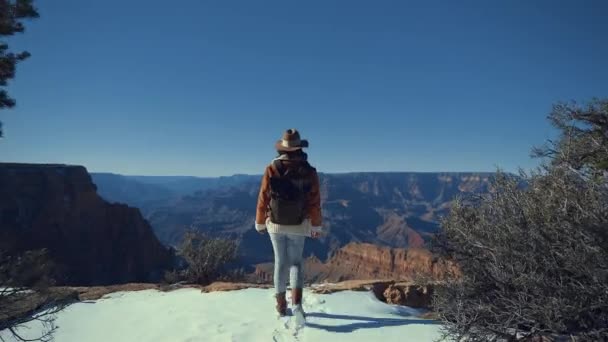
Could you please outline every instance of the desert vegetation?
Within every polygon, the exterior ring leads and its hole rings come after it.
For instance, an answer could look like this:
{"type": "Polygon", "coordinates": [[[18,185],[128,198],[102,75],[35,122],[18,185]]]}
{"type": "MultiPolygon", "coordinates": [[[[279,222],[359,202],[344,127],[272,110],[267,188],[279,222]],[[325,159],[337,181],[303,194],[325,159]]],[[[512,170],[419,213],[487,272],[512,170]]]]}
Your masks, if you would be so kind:
{"type": "Polygon", "coordinates": [[[608,340],[608,100],[594,100],[583,106],[572,103],[555,105],[548,118],[560,132],[559,138],[533,150],[533,155],[544,158],[543,166],[531,173],[521,173],[518,177],[498,172],[493,183],[493,192],[474,198],[462,198],[455,202],[449,215],[444,219],[441,232],[435,240],[435,250],[444,257],[456,260],[462,272],[460,277],[452,279],[435,293],[434,307],[443,322],[445,336],[454,339],[464,338],[468,341],[506,341],[568,338],[581,341],[608,340]]]}
{"type": "Polygon", "coordinates": [[[17,256],[6,253],[0,251],[0,331],[7,329],[16,341],[52,341],[52,334],[56,328],[55,323],[55,314],[64,308],[70,302],[70,298],[61,293],[51,290],[54,283],[52,276],[56,271],[55,265],[49,258],[45,249],[36,251],[29,251],[17,256]],[[26,339],[22,337],[19,331],[21,327],[35,320],[44,326],[43,333],[35,339],[30,338],[26,339]]]}
{"type": "Polygon", "coordinates": [[[167,271],[165,274],[165,282],[172,283],[183,281],[194,284],[206,285],[216,280],[239,280],[237,279],[245,274],[241,269],[229,269],[229,265],[236,259],[237,255],[238,245],[237,241],[225,238],[217,237],[213,237],[196,230],[186,232],[177,250],[177,254],[185,262],[185,267],[182,269],[167,271]]]}

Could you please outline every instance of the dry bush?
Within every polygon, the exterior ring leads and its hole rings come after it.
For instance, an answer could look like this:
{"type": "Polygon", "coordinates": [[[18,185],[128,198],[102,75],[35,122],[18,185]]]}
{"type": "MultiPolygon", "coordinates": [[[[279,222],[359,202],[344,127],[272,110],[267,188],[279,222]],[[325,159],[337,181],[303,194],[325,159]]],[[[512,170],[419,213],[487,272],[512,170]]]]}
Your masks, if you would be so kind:
{"type": "Polygon", "coordinates": [[[190,231],[185,234],[182,242],[178,250],[178,255],[184,258],[188,266],[183,275],[188,282],[205,285],[229,273],[226,267],[228,264],[236,259],[238,245],[236,241],[228,239],[213,237],[204,234],[197,231],[190,231]]]}
{"type": "Polygon", "coordinates": [[[163,282],[170,285],[175,284],[183,280],[182,274],[181,274],[179,270],[172,270],[168,271],[165,271],[163,279],[163,282]]]}
{"type": "Polygon", "coordinates": [[[19,333],[20,328],[25,324],[36,321],[43,325],[44,329],[42,335],[34,339],[28,339],[28,341],[52,341],[52,334],[56,328],[54,324],[56,314],[71,302],[72,298],[52,292],[50,288],[54,283],[51,277],[55,269],[54,265],[50,260],[45,250],[26,252],[18,256],[12,256],[0,251],[0,331],[7,329],[17,341],[27,341],[19,333]]]}
{"type": "Polygon", "coordinates": [[[544,146],[533,149],[533,156],[550,158],[552,166],[565,166],[589,176],[605,176],[608,169],[608,99],[594,99],[584,106],[580,106],[575,103],[557,103],[550,114],[549,119],[553,126],[561,132],[559,139],[555,141],[550,140],[544,146]]]}
{"type": "Polygon", "coordinates": [[[605,102],[597,101],[602,104],[583,108],[557,106],[551,117],[564,130],[560,140],[544,148],[544,155],[551,157],[550,163],[532,175],[521,174],[520,178],[498,173],[494,182],[494,192],[481,197],[457,200],[442,224],[443,229],[435,241],[435,250],[443,256],[458,261],[462,273],[459,279],[452,279],[436,293],[434,307],[444,324],[445,337],[470,341],[511,341],[543,337],[553,339],[557,336],[569,336],[574,340],[608,340],[608,183],[604,169],[608,148],[608,107],[605,102]]]}

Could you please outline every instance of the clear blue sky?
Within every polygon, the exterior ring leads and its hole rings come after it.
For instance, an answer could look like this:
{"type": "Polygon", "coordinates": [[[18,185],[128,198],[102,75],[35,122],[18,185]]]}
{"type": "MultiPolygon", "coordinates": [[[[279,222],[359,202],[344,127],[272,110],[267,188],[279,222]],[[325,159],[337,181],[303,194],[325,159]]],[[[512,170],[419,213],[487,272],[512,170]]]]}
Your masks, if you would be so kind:
{"type": "Polygon", "coordinates": [[[608,1],[535,1],[521,0],[487,1],[355,1],[309,0],[251,1],[66,0],[38,1],[41,18],[31,23],[26,33],[10,41],[13,46],[30,50],[32,58],[18,66],[17,78],[8,87],[19,103],[14,110],[0,112],[7,137],[0,141],[0,161],[55,162],[85,165],[90,171],[108,171],[127,174],[216,176],[238,173],[260,173],[274,155],[273,145],[285,128],[296,127],[310,140],[309,158],[322,171],[487,171],[499,166],[509,170],[532,167],[537,162],[529,158],[529,148],[555,135],[545,118],[553,103],[560,100],[585,100],[608,95],[608,1]]]}

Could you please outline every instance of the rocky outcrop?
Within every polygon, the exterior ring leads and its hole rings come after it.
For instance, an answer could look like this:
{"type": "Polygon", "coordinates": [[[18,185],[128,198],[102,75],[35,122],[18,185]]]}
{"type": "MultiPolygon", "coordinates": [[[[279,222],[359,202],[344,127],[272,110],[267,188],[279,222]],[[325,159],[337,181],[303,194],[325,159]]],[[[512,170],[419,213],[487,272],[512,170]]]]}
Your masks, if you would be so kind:
{"type": "Polygon", "coordinates": [[[322,264],[316,259],[309,260],[307,264],[307,275],[310,280],[319,281],[341,281],[351,279],[381,279],[414,280],[421,279],[434,280],[441,280],[451,274],[458,275],[458,268],[451,262],[440,259],[432,255],[430,251],[421,248],[407,249],[391,248],[363,243],[351,243],[336,251],[326,263],[322,264]]]}
{"type": "Polygon", "coordinates": [[[0,249],[6,253],[17,254],[26,250],[47,248],[51,258],[62,270],[59,282],[65,284],[88,285],[99,285],[151,280],[155,274],[160,275],[162,269],[168,266],[172,259],[170,251],[159,242],[147,221],[143,219],[138,209],[121,204],[110,204],[99,196],[87,170],[80,166],[27,164],[0,163],[0,249]]]}
{"type": "Polygon", "coordinates": [[[430,284],[424,285],[384,283],[382,284],[377,284],[374,292],[377,298],[390,304],[407,306],[415,308],[428,308],[431,306],[432,298],[434,291],[434,285],[430,284]],[[381,289],[385,287],[383,292],[381,289]]]}
{"type": "Polygon", "coordinates": [[[242,283],[221,282],[215,282],[201,288],[201,292],[205,293],[212,292],[220,292],[235,291],[249,288],[253,288],[266,289],[271,288],[271,286],[267,284],[242,283]]]}
{"type": "MultiPolygon", "coordinates": [[[[429,282],[440,281],[450,276],[459,276],[459,271],[454,263],[436,257],[430,251],[418,248],[412,249],[403,249],[383,247],[364,243],[351,243],[336,251],[325,263],[313,256],[307,259],[305,263],[305,275],[307,283],[332,282],[340,282],[348,280],[383,279],[402,281],[429,282]]],[[[266,283],[273,282],[273,263],[257,264],[253,275],[256,282],[266,283]]]]}
{"type": "Polygon", "coordinates": [[[384,280],[350,280],[348,281],[333,283],[324,283],[313,285],[311,288],[312,292],[322,294],[329,294],[342,291],[370,291],[379,300],[391,304],[408,306],[414,308],[431,308],[433,295],[436,287],[441,285],[441,282],[431,282],[423,284],[417,284],[410,282],[399,282],[384,280]]]}
{"type": "Polygon", "coordinates": [[[401,303],[405,302],[405,295],[403,291],[399,288],[393,285],[389,285],[382,293],[382,296],[388,304],[397,304],[401,305],[401,303]]]}
{"type": "MultiPolygon", "coordinates": [[[[406,282],[398,282],[382,280],[352,280],[343,282],[316,284],[312,285],[310,289],[313,293],[322,294],[329,294],[342,291],[368,291],[374,294],[378,300],[390,304],[408,306],[414,308],[431,308],[434,290],[438,283],[428,283],[423,285],[406,282]]],[[[238,283],[216,282],[201,288],[201,292],[234,291],[249,288],[259,288],[266,289],[271,287],[270,285],[253,283],[238,283]]]]}

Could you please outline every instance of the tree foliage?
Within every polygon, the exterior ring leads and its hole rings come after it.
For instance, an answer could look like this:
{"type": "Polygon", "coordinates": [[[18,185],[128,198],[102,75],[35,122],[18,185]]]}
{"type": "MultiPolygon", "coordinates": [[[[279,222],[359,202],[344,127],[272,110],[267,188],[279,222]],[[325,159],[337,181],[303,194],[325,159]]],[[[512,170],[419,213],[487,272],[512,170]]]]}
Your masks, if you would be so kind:
{"type": "Polygon", "coordinates": [[[550,122],[562,133],[557,141],[550,141],[545,146],[533,149],[533,156],[550,158],[553,166],[565,165],[588,174],[603,175],[608,171],[608,99],[594,99],[584,106],[580,106],[575,103],[560,103],[555,105],[549,117],[550,122]]]}
{"type": "Polygon", "coordinates": [[[608,114],[606,101],[595,100],[583,108],[573,105],[556,105],[549,118],[561,132],[560,139],[534,151],[537,156],[549,157],[549,162],[532,174],[522,174],[518,177],[497,173],[492,193],[476,198],[470,198],[457,200],[442,224],[442,231],[436,239],[436,250],[445,257],[455,259],[462,270],[461,278],[451,280],[437,291],[434,306],[444,323],[446,336],[457,338],[465,337],[470,341],[512,341],[537,337],[552,338],[559,336],[570,336],[579,340],[608,340],[608,184],[604,163],[608,154],[608,114]]]}
{"type": "MultiPolygon", "coordinates": [[[[0,0],[0,109],[4,109],[14,107],[16,103],[14,99],[10,97],[6,89],[9,80],[15,78],[16,65],[27,58],[31,55],[27,51],[17,52],[10,51],[6,38],[25,31],[24,20],[38,17],[39,15],[33,4],[33,0],[0,0]]],[[[0,138],[2,135],[2,126],[0,121],[0,138]]]]}

